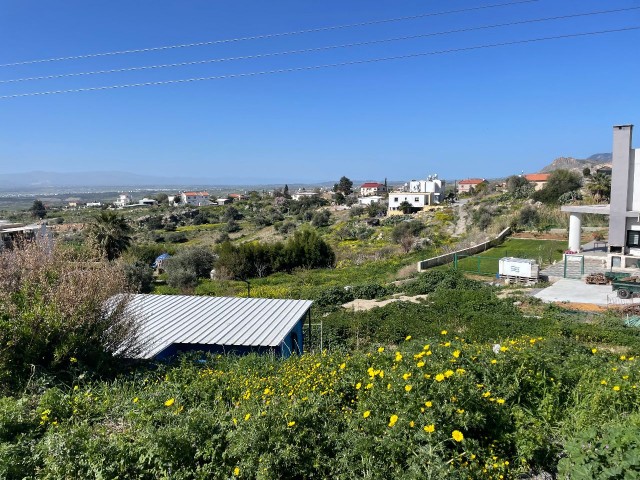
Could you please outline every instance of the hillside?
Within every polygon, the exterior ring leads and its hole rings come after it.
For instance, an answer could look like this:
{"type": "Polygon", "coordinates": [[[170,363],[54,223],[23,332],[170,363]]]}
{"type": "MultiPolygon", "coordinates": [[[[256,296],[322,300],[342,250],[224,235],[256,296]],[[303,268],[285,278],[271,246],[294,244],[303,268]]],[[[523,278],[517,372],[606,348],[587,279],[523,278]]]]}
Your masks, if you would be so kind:
{"type": "Polygon", "coordinates": [[[586,167],[593,168],[597,168],[605,164],[609,164],[612,160],[612,153],[599,153],[590,156],[586,159],[577,159],[573,157],[559,157],[554,160],[551,163],[540,170],[541,173],[548,173],[559,169],[582,170],[586,167]]]}

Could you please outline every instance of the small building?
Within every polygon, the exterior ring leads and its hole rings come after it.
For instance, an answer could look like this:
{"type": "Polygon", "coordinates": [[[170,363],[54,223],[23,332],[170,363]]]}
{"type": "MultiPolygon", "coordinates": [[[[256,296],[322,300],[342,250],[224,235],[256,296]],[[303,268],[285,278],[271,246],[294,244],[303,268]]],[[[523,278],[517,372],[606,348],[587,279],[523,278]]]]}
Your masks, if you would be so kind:
{"type": "Polygon", "coordinates": [[[384,197],[377,195],[370,195],[372,196],[359,197],[358,200],[358,204],[361,205],[370,205],[374,203],[379,203],[384,197]]]}
{"type": "Polygon", "coordinates": [[[487,183],[485,179],[475,178],[466,179],[462,180],[457,183],[457,193],[460,194],[469,193],[476,189],[480,184],[487,183]]]}
{"type": "Polygon", "coordinates": [[[317,192],[297,191],[291,195],[292,199],[298,201],[304,198],[310,198],[317,197],[319,194],[317,192]]]}
{"type": "Polygon", "coordinates": [[[145,197],[139,201],[138,205],[147,206],[154,206],[158,204],[157,200],[148,198],[145,197]]]}
{"type": "Polygon", "coordinates": [[[365,182],[360,187],[360,195],[364,197],[365,196],[377,196],[387,192],[387,187],[383,184],[376,182],[365,182]]]}
{"type": "Polygon", "coordinates": [[[198,192],[194,191],[190,191],[188,192],[181,192],[181,203],[187,205],[199,206],[203,206],[210,205],[209,193],[205,191],[198,192]]]}
{"type": "Polygon", "coordinates": [[[550,174],[542,173],[536,173],[532,174],[526,174],[522,176],[534,187],[535,191],[541,190],[546,185],[549,178],[550,174]]]}
{"type": "Polygon", "coordinates": [[[132,204],[132,200],[131,196],[127,193],[121,193],[118,198],[114,203],[115,206],[119,208],[123,208],[131,204],[132,204]]]}
{"type": "Polygon", "coordinates": [[[249,198],[248,196],[243,194],[232,193],[228,195],[228,198],[232,199],[234,201],[239,201],[246,200],[249,198]]]}
{"type": "Polygon", "coordinates": [[[101,202],[87,202],[86,205],[87,208],[101,208],[102,206],[101,202]]]}
{"type": "Polygon", "coordinates": [[[24,225],[6,223],[2,223],[0,226],[0,251],[4,249],[12,249],[16,244],[20,244],[22,242],[30,242],[39,238],[44,239],[50,236],[45,223],[24,225]]]}
{"type": "Polygon", "coordinates": [[[307,319],[310,334],[311,319],[310,310],[313,301],[257,298],[217,297],[202,296],[136,294],[130,296],[125,312],[132,315],[140,322],[140,338],[146,350],[139,357],[150,359],[162,359],[171,357],[182,352],[197,351],[220,353],[247,354],[252,352],[267,353],[286,358],[293,354],[301,355],[304,351],[304,323],[307,319]]]}
{"type": "Polygon", "coordinates": [[[226,205],[232,203],[233,203],[233,199],[229,198],[218,198],[216,201],[217,205],[220,206],[226,205]]]}

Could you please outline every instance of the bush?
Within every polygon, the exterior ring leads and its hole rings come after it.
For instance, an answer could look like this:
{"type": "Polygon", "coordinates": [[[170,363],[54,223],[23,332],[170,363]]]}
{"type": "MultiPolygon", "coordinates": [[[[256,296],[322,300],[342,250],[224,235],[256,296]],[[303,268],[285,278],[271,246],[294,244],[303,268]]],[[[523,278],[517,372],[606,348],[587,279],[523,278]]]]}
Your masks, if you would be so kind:
{"type": "Polygon", "coordinates": [[[166,242],[173,243],[183,243],[188,241],[187,237],[185,232],[172,232],[167,234],[165,238],[166,242]]]}
{"type": "Polygon", "coordinates": [[[186,289],[195,287],[198,282],[198,278],[194,270],[185,267],[181,265],[167,269],[167,284],[173,288],[186,289]]]}
{"type": "MultiPolygon", "coordinates": [[[[182,250],[167,260],[164,264],[165,269],[170,276],[172,275],[172,270],[181,270],[191,272],[197,278],[208,278],[211,270],[216,260],[216,256],[212,251],[205,247],[195,247],[182,250]]],[[[182,272],[178,276],[181,278],[186,278],[182,272]]]]}
{"type": "Polygon", "coordinates": [[[564,456],[558,464],[558,478],[565,479],[579,479],[608,480],[640,477],[640,444],[638,440],[640,436],[640,414],[635,413],[625,418],[620,418],[604,424],[591,426],[583,430],[576,431],[574,436],[567,441],[564,447],[564,456]]]}
{"type": "Polygon", "coordinates": [[[128,285],[131,291],[139,293],[149,293],[152,291],[153,279],[153,269],[146,263],[139,261],[132,264],[125,264],[124,269],[128,285]]]}
{"type": "Polygon", "coordinates": [[[315,212],[311,220],[311,224],[315,227],[320,227],[329,226],[330,222],[331,213],[327,210],[320,210],[322,211],[315,212]]]}
{"type": "Polygon", "coordinates": [[[71,364],[76,363],[90,370],[100,372],[110,369],[115,358],[123,356],[135,356],[142,348],[138,341],[136,320],[124,314],[126,296],[114,302],[109,310],[105,310],[105,302],[113,296],[126,291],[126,277],[121,266],[113,262],[93,262],[76,258],[56,245],[51,251],[48,245],[32,243],[22,248],[0,253],[0,392],[9,387],[17,388],[35,371],[43,371],[62,376],[67,375],[71,364]]]}
{"type": "Polygon", "coordinates": [[[354,298],[361,299],[375,299],[383,297],[389,294],[389,292],[387,288],[379,284],[367,284],[363,285],[357,285],[350,288],[354,298]]]}
{"type": "Polygon", "coordinates": [[[344,288],[344,287],[335,286],[333,287],[328,287],[322,290],[316,298],[315,302],[318,306],[323,307],[339,305],[346,303],[354,299],[353,292],[344,288]]]}

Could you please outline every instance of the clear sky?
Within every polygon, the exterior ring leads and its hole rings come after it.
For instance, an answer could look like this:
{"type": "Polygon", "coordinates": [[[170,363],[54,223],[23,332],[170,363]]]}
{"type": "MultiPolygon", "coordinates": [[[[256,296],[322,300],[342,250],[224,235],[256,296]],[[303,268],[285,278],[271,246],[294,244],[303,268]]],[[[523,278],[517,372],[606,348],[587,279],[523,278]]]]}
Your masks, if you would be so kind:
{"type": "MultiPolygon", "coordinates": [[[[64,171],[120,170],[143,174],[213,178],[223,182],[246,178],[252,181],[303,182],[335,180],[342,175],[357,179],[411,179],[437,173],[443,178],[492,177],[537,170],[559,156],[582,157],[611,150],[612,124],[640,123],[640,30],[637,30],[341,67],[178,84],[42,96],[0,99],[0,174],[35,170],[64,171]]],[[[198,0],[157,0],[63,1],[0,0],[0,65],[31,60],[253,36],[356,23],[504,3],[514,0],[198,0]]],[[[521,4],[358,27],[248,41],[73,60],[0,67],[0,80],[261,54],[454,30],[554,16],[640,6],[639,0],[540,0],[521,4]]],[[[0,95],[202,77],[312,66],[628,27],[640,27],[640,9],[623,12],[511,26],[333,50],[169,68],[0,84],[0,95]]]]}

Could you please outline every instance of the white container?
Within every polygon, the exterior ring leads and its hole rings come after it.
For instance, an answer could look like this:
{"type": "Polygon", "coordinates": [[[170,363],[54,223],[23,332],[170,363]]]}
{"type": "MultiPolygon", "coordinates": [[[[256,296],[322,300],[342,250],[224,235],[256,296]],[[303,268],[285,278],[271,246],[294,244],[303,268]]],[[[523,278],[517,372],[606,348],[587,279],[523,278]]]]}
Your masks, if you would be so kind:
{"type": "Polygon", "coordinates": [[[510,257],[504,257],[499,260],[499,275],[502,277],[537,278],[539,277],[539,267],[534,260],[510,257]]]}

